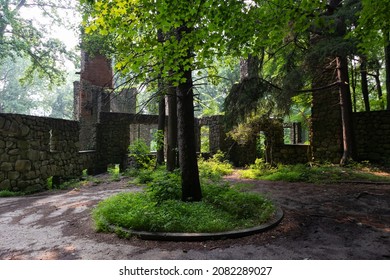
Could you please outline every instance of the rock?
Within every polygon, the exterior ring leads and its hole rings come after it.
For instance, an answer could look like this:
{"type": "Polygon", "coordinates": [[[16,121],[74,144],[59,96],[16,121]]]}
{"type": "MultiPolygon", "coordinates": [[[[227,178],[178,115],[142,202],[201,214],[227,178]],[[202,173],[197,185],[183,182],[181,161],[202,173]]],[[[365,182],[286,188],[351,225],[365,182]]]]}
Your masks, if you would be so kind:
{"type": "Polygon", "coordinates": [[[15,164],[15,170],[19,172],[25,172],[30,171],[32,166],[30,161],[28,160],[17,160],[15,164]]]}
{"type": "Polygon", "coordinates": [[[11,184],[10,180],[5,180],[1,182],[0,185],[0,190],[5,190],[10,189],[11,185],[11,184]]]}
{"type": "Polygon", "coordinates": [[[0,166],[0,170],[3,171],[9,171],[13,170],[13,167],[11,163],[7,162],[3,162],[0,166]]]}
{"type": "Polygon", "coordinates": [[[20,173],[16,171],[10,171],[12,172],[8,172],[8,178],[11,180],[15,180],[19,178],[20,177],[20,173]]]}

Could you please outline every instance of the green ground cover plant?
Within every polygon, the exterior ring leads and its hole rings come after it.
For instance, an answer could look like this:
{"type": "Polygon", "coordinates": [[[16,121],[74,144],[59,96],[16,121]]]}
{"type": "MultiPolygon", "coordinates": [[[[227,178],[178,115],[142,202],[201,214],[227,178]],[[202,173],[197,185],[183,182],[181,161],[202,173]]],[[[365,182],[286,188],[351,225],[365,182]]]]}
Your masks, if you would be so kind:
{"type": "Polygon", "coordinates": [[[211,159],[206,160],[201,157],[198,159],[198,163],[199,173],[201,178],[206,178],[214,180],[220,180],[223,176],[227,175],[232,174],[233,170],[233,166],[226,160],[225,159],[225,155],[221,152],[219,151],[210,158],[211,159]]]}
{"type": "Polygon", "coordinates": [[[7,190],[4,190],[0,191],[0,197],[8,197],[21,196],[26,194],[22,192],[16,192],[7,190]]]}
{"type": "Polygon", "coordinates": [[[259,194],[239,191],[239,187],[232,186],[220,179],[224,175],[231,173],[233,169],[229,163],[223,161],[217,156],[208,160],[200,160],[199,168],[203,174],[202,181],[203,201],[190,203],[181,201],[181,185],[179,171],[167,172],[163,166],[154,170],[148,169],[138,170],[136,179],[132,181],[146,186],[143,192],[131,192],[118,194],[100,202],[94,210],[92,214],[97,231],[110,231],[110,226],[129,229],[156,232],[220,232],[257,226],[269,220],[275,212],[275,207],[273,203],[259,194]]]}
{"type": "Polygon", "coordinates": [[[378,168],[366,162],[360,163],[353,163],[347,166],[341,166],[334,164],[307,164],[285,165],[272,166],[260,159],[257,159],[255,163],[244,170],[239,171],[240,177],[245,178],[276,181],[298,182],[319,183],[329,183],[352,182],[362,181],[363,182],[390,182],[390,177],[387,172],[383,172],[378,168]]]}

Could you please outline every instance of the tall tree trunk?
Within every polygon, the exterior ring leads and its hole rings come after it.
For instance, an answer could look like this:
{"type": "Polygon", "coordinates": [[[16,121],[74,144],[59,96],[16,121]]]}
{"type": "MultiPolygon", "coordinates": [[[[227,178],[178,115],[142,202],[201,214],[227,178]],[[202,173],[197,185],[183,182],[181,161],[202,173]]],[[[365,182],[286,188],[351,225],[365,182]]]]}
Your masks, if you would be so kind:
{"type": "MultiPolygon", "coordinates": [[[[200,201],[202,200],[202,193],[200,185],[198,165],[197,161],[196,146],[195,130],[194,101],[193,82],[192,78],[191,67],[179,65],[179,72],[182,76],[183,80],[177,87],[177,107],[178,129],[179,162],[181,174],[182,196],[182,200],[187,202],[200,201]]],[[[184,25],[175,30],[177,39],[180,44],[184,34],[190,34],[192,29],[184,25]]],[[[184,60],[190,59],[192,55],[192,51],[190,46],[187,46],[186,53],[184,60]]]]}
{"type": "Polygon", "coordinates": [[[352,104],[353,108],[353,112],[356,112],[357,110],[356,86],[357,85],[356,78],[357,75],[355,70],[356,70],[353,63],[351,63],[350,71],[351,75],[351,79],[352,97],[353,97],[352,100],[353,100],[352,104]]]}
{"type": "Polygon", "coordinates": [[[167,152],[167,170],[171,172],[177,168],[177,140],[178,136],[177,121],[177,106],[176,87],[169,85],[167,92],[168,114],[168,119],[167,152]]]}
{"type": "Polygon", "coordinates": [[[182,188],[182,201],[200,201],[202,198],[197,161],[196,147],[194,114],[193,97],[193,88],[191,70],[182,70],[183,76],[186,80],[177,87],[177,100],[178,106],[177,110],[178,114],[178,132],[179,154],[179,160],[181,172],[182,188]]]}
{"type": "Polygon", "coordinates": [[[351,95],[349,86],[348,75],[348,62],[347,58],[339,55],[336,59],[337,65],[337,73],[339,84],[340,105],[341,109],[342,132],[343,134],[343,154],[339,164],[344,165],[349,161],[353,159],[353,155],[354,151],[353,146],[354,141],[353,141],[352,118],[352,108],[351,95]]]}
{"type": "MultiPolygon", "coordinates": [[[[340,165],[344,165],[350,161],[354,159],[354,141],[353,137],[352,116],[352,105],[350,88],[349,84],[348,65],[348,60],[346,55],[340,55],[340,54],[336,56],[336,61],[337,75],[339,86],[339,93],[342,129],[343,143],[343,154],[340,160],[340,165]]],[[[341,16],[335,19],[335,35],[342,38],[344,37],[346,32],[346,28],[345,19],[341,16]]],[[[328,14],[331,15],[342,5],[342,0],[328,0],[328,14]]]]}
{"type": "Polygon", "coordinates": [[[365,57],[361,55],[360,60],[361,58],[360,71],[361,81],[362,93],[365,107],[365,111],[369,112],[370,111],[369,94],[368,84],[367,75],[367,62],[365,57]]]}
{"type": "MultiPolygon", "coordinates": [[[[164,143],[166,111],[165,104],[165,92],[164,83],[162,77],[162,70],[160,70],[160,73],[158,81],[159,99],[158,109],[159,115],[158,121],[157,144],[157,156],[156,161],[157,165],[161,165],[164,164],[165,160],[164,155],[164,143]],[[159,139],[162,135],[163,139],[159,139]]],[[[157,32],[157,38],[159,43],[164,43],[165,39],[164,40],[164,35],[161,29],[160,28],[157,32]]]]}
{"type": "Polygon", "coordinates": [[[376,85],[378,96],[378,98],[380,102],[380,106],[381,110],[383,110],[385,109],[383,97],[382,88],[380,80],[380,74],[379,69],[376,69],[376,71],[375,75],[373,75],[375,79],[376,85]]]}
{"type": "Polygon", "coordinates": [[[260,61],[258,56],[249,54],[247,58],[241,58],[240,61],[240,79],[241,83],[244,79],[248,79],[255,78],[259,77],[259,69],[260,61]]]}
{"type": "Polygon", "coordinates": [[[158,147],[157,152],[157,164],[160,165],[164,164],[165,160],[164,153],[164,145],[165,125],[165,96],[164,91],[161,91],[161,87],[163,87],[163,85],[159,84],[160,89],[159,106],[158,105],[159,109],[158,128],[157,147],[158,147]],[[159,139],[162,135],[163,139],[159,139]]]}
{"type": "Polygon", "coordinates": [[[390,110],[390,40],[389,31],[385,31],[387,32],[384,32],[385,36],[385,67],[386,79],[385,84],[386,82],[387,98],[387,110],[390,110]]]}

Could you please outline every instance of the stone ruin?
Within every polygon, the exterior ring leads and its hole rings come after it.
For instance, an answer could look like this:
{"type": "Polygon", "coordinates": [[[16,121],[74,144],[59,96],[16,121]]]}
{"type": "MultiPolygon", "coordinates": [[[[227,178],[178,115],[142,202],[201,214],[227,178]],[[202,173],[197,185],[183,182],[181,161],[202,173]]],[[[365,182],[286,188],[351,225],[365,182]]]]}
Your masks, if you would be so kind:
{"type": "MultiPolygon", "coordinates": [[[[105,172],[109,164],[119,164],[122,169],[126,168],[128,161],[128,145],[136,139],[143,138],[149,146],[152,133],[157,128],[158,116],[136,114],[136,89],[126,89],[116,96],[112,94],[113,78],[111,61],[100,55],[90,56],[83,53],[80,80],[74,84],[74,121],[50,118],[0,113],[0,190],[32,192],[46,189],[48,177],[52,179],[53,184],[59,184],[63,180],[80,177],[83,170],[87,169],[90,174],[105,172]]],[[[333,162],[338,162],[342,154],[341,129],[341,117],[338,104],[338,93],[334,91],[313,93],[312,115],[310,137],[311,146],[303,144],[302,129],[299,124],[284,124],[278,120],[273,120],[272,129],[268,131],[263,131],[268,144],[265,151],[266,156],[274,162],[289,163],[304,163],[315,160],[333,162]],[[291,143],[285,143],[284,138],[287,131],[291,143]]],[[[382,162],[386,162],[390,154],[390,110],[377,112],[355,113],[353,119],[358,159],[382,162]]],[[[209,127],[209,154],[222,150],[235,165],[244,165],[253,163],[257,156],[255,139],[243,147],[226,137],[222,116],[214,116],[196,119],[197,151],[201,152],[200,127],[209,127]]]]}

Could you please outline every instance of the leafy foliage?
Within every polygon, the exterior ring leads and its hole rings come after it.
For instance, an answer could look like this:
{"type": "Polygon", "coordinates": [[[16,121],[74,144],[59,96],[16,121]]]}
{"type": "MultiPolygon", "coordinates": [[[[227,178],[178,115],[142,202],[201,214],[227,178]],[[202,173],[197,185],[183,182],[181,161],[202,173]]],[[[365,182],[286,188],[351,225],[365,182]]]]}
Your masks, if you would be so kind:
{"type": "Polygon", "coordinates": [[[251,165],[248,169],[240,172],[241,176],[245,178],[278,181],[298,182],[321,183],[319,184],[328,183],[337,183],[345,181],[390,181],[390,177],[386,174],[382,175],[377,175],[378,170],[374,166],[367,164],[359,164],[355,163],[345,167],[342,167],[330,164],[316,165],[307,165],[303,164],[291,165],[280,165],[274,167],[266,163],[261,159],[257,159],[255,164],[251,165]]]}
{"type": "Polygon", "coordinates": [[[357,27],[353,30],[355,34],[359,37],[360,41],[359,47],[367,54],[372,54],[372,51],[376,49],[378,45],[382,47],[389,44],[389,38],[390,26],[388,18],[388,14],[390,9],[390,1],[377,1],[374,3],[369,0],[361,0],[361,10],[359,14],[358,23],[357,27]]]}
{"type": "Polygon", "coordinates": [[[60,40],[53,38],[48,38],[49,31],[46,26],[52,27],[65,24],[59,14],[59,10],[66,11],[71,11],[72,6],[74,9],[74,1],[66,0],[55,1],[47,0],[43,1],[39,0],[24,1],[4,0],[0,0],[0,64],[7,58],[26,57],[30,59],[30,65],[25,70],[22,80],[27,83],[31,82],[34,73],[37,73],[40,78],[47,77],[52,84],[62,82],[64,78],[62,74],[66,71],[63,67],[65,60],[73,60],[75,57],[71,51],[67,50],[65,46],[60,40]],[[46,24],[41,23],[35,18],[27,17],[26,14],[29,9],[31,14],[39,15],[47,20],[46,24]]]}
{"type": "Polygon", "coordinates": [[[20,82],[24,75],[26,70],[29,66],[29,61],[25,58],[20,57],[13,60],[9,58],[4,59],[0,65],[0,111],[7,113],[15,113],[33,115],[47,116],[68,119],[73,119],[73,87],[74,75],[70,74],[66,75],[66,83],[53,89],[51,87],[49,81],[35,74],[31,76],[31,84],[25,85],[20,82]]]}
{"type": "Polygon", "coordinates": [[[1,190],[0,193],[0,197],[8,197],[21,196],[26,194],[21,192],[17,192],[6,190],[1,190]]]}
{"type": "Polygon", "coordinates": [[[210,159],[206,160],[204,160],[201,156],[198,160],[198,163],[200,175],[201,178],[205,178],[215,180],[220,180],[222,176],[231,174],[233,172],[233,168],[231,164],[225,159],[225,155],[220,151],[219,152],[213,155],[210,159]]]}
{"type": "Polygon", "coordinates": [[[153,176],[145,192],[137,193],[122,193],[100,202],[93,212],[96,228],[101,231],[108,231],[108,224],[133,230],[138,230],[170,232],[217,232],[256,226],[267,221],[274,212],[274,207],[272,203],[258,194],[245,193],[238,191],[224,183],[203,183],[204,197],[203,202],[187,203],[180,201],[180,179],[179,174],[160,170],[153,176]]]}
{"type": "Polygon", "coordinates": [[[142,139],[137,139],[128,147],[129,155],[132,159],[133,158],[136,164],[136,168],[142,169],[146,169],[152,166],[153,166],[153,161],[151,157],[150,156],[150,149],[142,139]]]}

